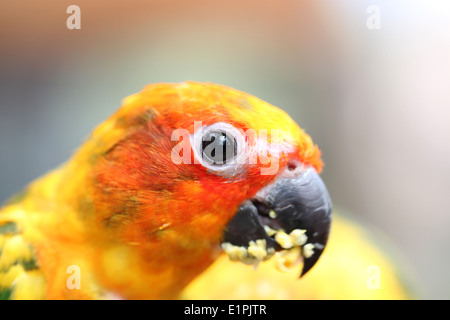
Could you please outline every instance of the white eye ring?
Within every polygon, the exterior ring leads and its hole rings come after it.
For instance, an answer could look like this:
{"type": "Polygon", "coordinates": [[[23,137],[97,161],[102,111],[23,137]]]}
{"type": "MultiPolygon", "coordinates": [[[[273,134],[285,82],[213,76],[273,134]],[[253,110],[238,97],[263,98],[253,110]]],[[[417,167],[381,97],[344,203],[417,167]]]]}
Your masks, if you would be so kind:
{"type": "Polygon", "coordinates": [[[202,125],[191,137],[191,142],[193,146],[194,156],[197,162],[201,164],[210,171],[220,174],[220,173],[233,175],[237,173],[245,162],[245,140],[240,131],[228,123],[218,122],[206,127],[202,125]]]}

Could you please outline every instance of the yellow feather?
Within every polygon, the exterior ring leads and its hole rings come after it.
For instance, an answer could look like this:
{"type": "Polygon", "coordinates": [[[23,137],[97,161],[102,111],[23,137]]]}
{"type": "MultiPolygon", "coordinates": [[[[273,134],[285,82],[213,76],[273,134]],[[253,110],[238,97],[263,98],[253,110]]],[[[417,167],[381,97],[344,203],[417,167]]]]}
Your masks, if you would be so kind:
{"type": "Polygon", "coordinates": [[[46,283],[42,272],[38,271],[30,271],[28,272],[23,272],[19,275],[15,281],[14,286],[14,291],[12,295],[12,299],[21,300],[36,300],[45,298],[45,285],[46,283]]]}

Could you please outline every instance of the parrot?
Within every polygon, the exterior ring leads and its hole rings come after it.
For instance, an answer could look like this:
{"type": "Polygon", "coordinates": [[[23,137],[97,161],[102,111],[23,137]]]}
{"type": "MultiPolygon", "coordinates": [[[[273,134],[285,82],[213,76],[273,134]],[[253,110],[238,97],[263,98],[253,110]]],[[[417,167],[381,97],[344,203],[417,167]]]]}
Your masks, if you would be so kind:
{"type": "Polygon", "coordinates": [[[125,98],[117,111],[93,130],[68,161],[32,182],[20,192],[8,199],[0,210],[0,299],[163,299],[198,298],[203,282],[226,277],[236,264],[252,268],[241,271],[243,275],[250,270],[262,276],[270,261],[275,260],[280,270],[300,269],[294,278],[304,278],[318,262],[327,245],[332,223],[332,203],[326,187],[320,176],[323,166],[320,150],[307,133],[284,111],[252,95],[223,85],[189,81],[181,83],[159,83],[147,85],[139,92],[125,98]]]}

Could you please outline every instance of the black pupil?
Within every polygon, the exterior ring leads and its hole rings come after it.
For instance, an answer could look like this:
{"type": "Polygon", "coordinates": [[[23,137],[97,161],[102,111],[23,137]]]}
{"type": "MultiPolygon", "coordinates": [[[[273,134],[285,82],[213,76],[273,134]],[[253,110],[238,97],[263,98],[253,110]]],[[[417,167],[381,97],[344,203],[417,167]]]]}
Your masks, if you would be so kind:
{"type": "Polygon", "coordinates": [[[231,136],[221,131],[211,131],[204,135],[202,141],[202,151],[203,157],[206,157],[207,159],[215,164],[224,164],[232,160],[237,154],[237,148],[235,139],[231,136]]]}

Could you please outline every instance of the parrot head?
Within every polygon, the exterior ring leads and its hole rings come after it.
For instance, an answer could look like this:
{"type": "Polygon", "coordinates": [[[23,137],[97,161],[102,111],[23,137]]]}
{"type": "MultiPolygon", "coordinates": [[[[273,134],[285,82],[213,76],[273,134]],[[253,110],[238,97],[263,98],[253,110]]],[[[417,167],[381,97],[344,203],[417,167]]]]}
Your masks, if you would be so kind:
{"type": "Polygon", "coordinates": [[[106,230],[111,239],[129,244],[138,250],[146,263],[152,263],[152,269],[181,269],[192,274],[188,281],[205,268],[223,251],[232,259],[254,265],[280,252],[295,253],[295,260],[303,261],[302,275],[312,268],[319,258],[327,242],[331,221],[331,202],[326,188],[319,176],[322,166],[319,149],[305,132],[283,111],[251,95],[220,85],[188,82],[179,84],[158,84],[146,86],[140,93],[127,97],[119,110],[96,129],[75,157],[73,165],[88,161],[92,170],[86,171],[83,196],[77,203],[97,230],[106,230]]]}

